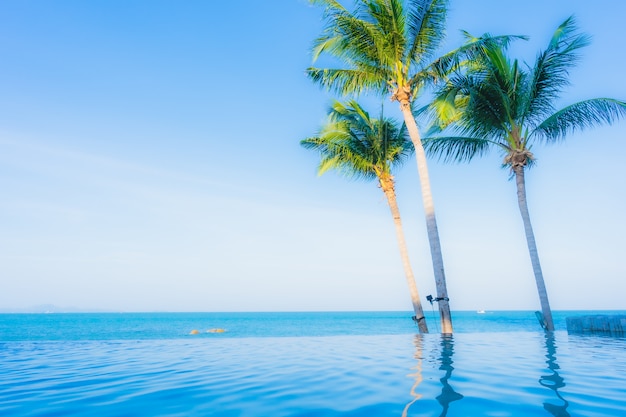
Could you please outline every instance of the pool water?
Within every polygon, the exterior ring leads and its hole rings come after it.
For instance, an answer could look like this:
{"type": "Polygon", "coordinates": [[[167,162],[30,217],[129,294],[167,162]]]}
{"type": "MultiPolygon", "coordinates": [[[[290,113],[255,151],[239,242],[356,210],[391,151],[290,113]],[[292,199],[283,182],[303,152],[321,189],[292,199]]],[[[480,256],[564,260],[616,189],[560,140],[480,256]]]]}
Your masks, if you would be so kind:
{"type": "Polygon", "coordinates": [[[537,331],[459,333],[452,336],[411,334],[277,337],[225,337],[221,334],[169,339],[12,341],[0,342],[0,416],[399,416],[626,416],[626,340],[618,338],[568,335],[564,330],[549,334],[537,331]]]}

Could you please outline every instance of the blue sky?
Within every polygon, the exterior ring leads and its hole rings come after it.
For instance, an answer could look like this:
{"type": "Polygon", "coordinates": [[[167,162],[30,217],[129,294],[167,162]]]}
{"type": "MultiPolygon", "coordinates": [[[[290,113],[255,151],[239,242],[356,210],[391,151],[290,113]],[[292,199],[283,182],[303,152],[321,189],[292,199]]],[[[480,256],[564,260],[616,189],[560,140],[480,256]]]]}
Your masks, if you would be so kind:
{"type": "MultiPolygon", "coordinates": [[[[332,173],[316,177],[317,155],[300,147],[299,140],[316,133],[332,96],[306,80],[304,69],[311,64],[310,45],[322,28],[321,11],[302,0],[216,2],[198,1],[7,1],[0,2],[0,243],[0,310],[16,310],[39,304],[120,311],[224,311],[411,310],[411,306],[396,245],[392,221],[382,193],[373,183],[349,181],[332,173]]],[[[623,309],[626,290],[625,242],[626,182],[621,168],[626,150],[626,122],[570,136],[562,145],[533,148],[538,163],[527,175],[528,200],[548,291],[554,309],[623,309]]],[[[458,310],[540,308],[516,201],[515,185],[500,167],[501,155],[494,154],[468,165],[444,165],[431,160],[429,166],[452,308],[458,310]]],[[[623,16],[626,4],[607,0],[502,2],[498,0],[451,1],[446,52],[461,43],[459,32],[530,35],[531,39],[512,48],[517,57],[531,62],[562,20],[574,13],[582,30],[594,37],[579,66],[571,74],[572,86],[563,97],[562,105],[590,97],[626,98],[623,16]]],[[[412,160],[397,174],[399,202],[419,290],[423,298],[435,290],[415,166],[412,160]]]]}

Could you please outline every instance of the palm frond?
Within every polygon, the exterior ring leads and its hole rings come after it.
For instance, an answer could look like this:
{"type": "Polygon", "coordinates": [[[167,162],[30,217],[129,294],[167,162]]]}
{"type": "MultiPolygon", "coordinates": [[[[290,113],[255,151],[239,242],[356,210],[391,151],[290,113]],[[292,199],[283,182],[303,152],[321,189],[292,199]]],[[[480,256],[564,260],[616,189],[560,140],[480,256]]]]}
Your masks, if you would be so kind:
{"type": "Polygon", "coordinates": [[[468,96],[462,96],[460,91],[462,87],[457,83],[451,82],[440,88],[431,102],[414,112],[414,116],[423,116],[430,121],[430,127],[426,135],[429,136],[440,133],[450,125],[458,122],[463,111],[467,106],[467,100],[459,102],[468,96]]]}
{"type": "Polygon", "coordinates": [[[387,92],[387,86],[386,79],[378,72],[380,68],[372,67],[371,70],[365,69],[357,69],[325,68],[325,69],[310,67],[306,71],[309,78],[318,84],[341,95],[345,95],[353,93],[358,94],[368,89],[372,89],[381,92],[387,92]]]}
{"type": "Polygon", "coordinates": [[[441,56],[426,66],[423,70],[424,73],[428,74],[433,83],[449,78],[450,74],[459,70],[470,68],[472,63],[478,62],[484,58],[486,51],[497,49],[506,50],[511,42],[518,39],[527,40],[527,36],[513,35],[509,35],[493,36],[487,33],[481,37],[477,38],[470,35],[466,32],[467,42],[460,47],[441,56]]]}
{"type": "Polygon", "coordinates": [[[379,43],[379,28],[373,23],[364,20],[343,9],[332,14],[326,15],[327,25],[322,35],[314,41],[313,54],[314,61],[323,51],[339,58],[351,58],[358,55],[359,60],[364,60],[370,62],[376,62],[379,58],[377,41],[379,43]]]}
{"type": "Polygon", "coordinates": [[[397,122],[392,119],[387,118],[373,119],[367,111],[354,100],[350,100],[344,103],[335,100],[329,111],[328,119],[316,136],[302,140],[301,145],[307,149],[316,150],[320,155],[321,161],[317,171],[320,175],[329,170],[333,169],[348,177],[363,179],[373,179],[384,173],[390,173],[393,168],[399,166],[413,151],[412,144],[408,137],[406,129],[399,127],[397,122]]]}
{"type": "Polygon", "coordinates": [[[329,171],[335,169],[343,173],[343,168],[341,164],[341,159],[339,155],[334,156],[325,158],[322,158],[318,166],[318,170],[317,174],[320,176],[329,171]]]}
{"type": "Polygon", "coordinates": [[[626,117],[626,102],[608,98],[597,98],[579,102],[566,107],[550,116],[530,134],[540,140],[548,142],[552,142],[565,139],[566,134],[605,124],[611,124],[621,118],[626,117]]]}
{"type": "Polygon", "coordinates": [[[532,79],[528,87],[528,106],[525,112],[529,120],[537,122],[551,114],[554,110],[553,104],[555,99],[559,98],[564,88],[569,85],[569,71],[578,61],[580,57],[579,50],[589,44],[590,38],[586,35],[579,32],[574,17],[569,17],[556,30],[546,50],[539,53],[532,69],[532,79]]]}
{"type": "Polygon", "coordinates": [[[429,104],[422,105],[418,107],[413,103],[417,103],[414,101],[412,104],[411,111],[415,118],[419,118],[429,114],[429,113],[431,109],[429,104]]]}
{"type": "Polygon", "coordinates": [[[492,79],[486,83],[482,77],[475,78],[469,77],[458,80],[460,97],[456,97],[454,104],[456,109],[460,111],[460,115],[455,115],[456,119],[454,123],[461,134],[465,136],[486,138],[501,137],[506,134],[509,127],[510,117],[510,99],[508,95],[508,91],[492,79]]]}
{"type": "Polygon", "coordinates": [[[406,81],[406,74],[409,68],[404,64],[410,40],[406,37],[407,18],[407,14],[404,7],[404,2],[400,0],[374,0],[369,2],[371,4],[378,4],[376,10],[372,9],[371,12],[380,28],[380,62],[391,71],[396,71],[396,78],[400,73],[406,81]],[[401,66],[397,65],[402,62],[401,66]]]}
{"type": "Polygon", "coordinates": [[[307,71],[310,78],[321,85],[343,95],[371,90],[383,95],[409,85],[414,89],[411,99],[417,96],[417,89],[424,85],[422,81],[425,77],[416,77],[410,85],[411,74],[418,73],[431,58],[443,36],[448,0],[357,0],[352,10],[348,10],[333,0],[311,0],[313,4],[324,6],[324,28],[321,36],[314,41],[312,50],[314,63],[323,53],[340,60],[341,64],[337,69],[319,68],[311,68],[307,71]]]}
{"type": "Polygon", "coordinates": [[[425,62],[431,59],[433,55],[439,47],[445,37],[445,25],[447,17],[448,0],[410,0],[408,3],[408,9],[407,30],[406,35],[409,45],[406,65],[410,62],[425,62]]]}
{"type": "Polygon", "coordinates": [[[428,137],[421,139],[427,155],[435,157],[444,162],[468,162],[477,156],[481,156],[487,153],[493,143],[489,140],[471,137],[446,136],[440,137],[428,137]]]}
{"type": "MultiPolygon", "coordinates": [[[[340,16],[345,15],[349,15],[349,11],[343,7],[340,3],[334,0],[308,0],[311,4],[324,7],[323,18],[327,21],[334,21],[340,16]]],[[[333,31],[329,24],[325,29],[322,36],[321,36],[314,41],[313,54],[313,60],[315,61],[324,50],[331,50],[335,47],[332,45],[336,43],[340,40],[333,35],[333,31]]]]}

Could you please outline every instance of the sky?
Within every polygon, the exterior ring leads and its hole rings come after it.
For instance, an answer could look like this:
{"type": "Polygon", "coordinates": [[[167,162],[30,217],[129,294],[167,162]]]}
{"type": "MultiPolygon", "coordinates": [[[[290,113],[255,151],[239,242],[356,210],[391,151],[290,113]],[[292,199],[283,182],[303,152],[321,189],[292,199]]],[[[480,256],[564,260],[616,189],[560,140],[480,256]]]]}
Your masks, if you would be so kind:
{"type": "MultiPolygon", "coordinates": [[[[318,155],[299,146],[299,141],[318,132],[333,96],[306,79],[312,42],[323,27],[321,10],[304,0],[241,1],[33,0],[4,0],[0,6],[0,311],[20,311],[42,305],[89,311],[315,311],[412,310],[390,213],[383,194],[375,183],[350,180],[333,173],[317,176],[318,155]]],[[[560,144],[532,148],[538,162],[527,174],[527,198],[552,309],[625,309],[626,279],[626,180],[621,168],[626,150],[626,121],[572,135],[560,144]]],[[[502,156],[495,153],[467,164],[444,164],[431,159],[428,165],[442,248],[452,310],[539,310],[539,302],[517,203],[515,185],[501,165],[502,156]]],[[[559,105],[595,97],[626,98],[625,30],[626,3],[609,0],[543,1],[451,0],[444,53],[460,45],[460,32],[529,35],[530,41],[518,41],[510,52],[521,60],[531,63],[561,22],[574,13],[582,31],[593,36],[559,105]]],[[[428,312],[427,294],[436,295],[416,167],[412,158],[396,174],[398,199],[417,285],[428,312]]],[[[385,111],[392,115],[398,105],[384,98],[385,111]]]]}

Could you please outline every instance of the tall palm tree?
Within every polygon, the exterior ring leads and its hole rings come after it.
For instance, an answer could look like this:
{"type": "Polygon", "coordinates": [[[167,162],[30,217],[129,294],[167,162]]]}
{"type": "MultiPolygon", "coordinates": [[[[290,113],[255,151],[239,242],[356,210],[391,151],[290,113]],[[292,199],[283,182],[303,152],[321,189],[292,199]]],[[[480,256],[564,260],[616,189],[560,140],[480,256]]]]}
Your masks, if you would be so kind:
{"type": "Polygon", "coordinates": [[[320,175],[329,170],[334,169],[349,176],[370,180],[377,180],[387,199],[394,222],[398,244],[414,311],[420,333],[428,333],[427,327],[419,295],[410,263],[398,206],[396,198],[394,178],[391,172],[394,167],[400,165],[413,151],[412,145],[406,136],[404,125],[401,129],[390,119],[374,119],[355,101],[351,100],[345,104],[335,101],[332,106],[328,121],[323,127],[318,135],[301,141],[302,146],[320,152],[321,160],[318,171],[320,175]]]}
{"type": "Polygon", "coordinates": [[[312,3],[325,6],[325,31],[314,43],[313,56],[315,61],[323,52],[339,59],[344,66],[339,68],[309,68],[307,72],[310,78],[321,85],[343,94],[359,93],[368,89],[383,94],[390,94],[392,100],[398,102],[415,151],[432,260],[443,333],[453,332],[442,254],[425,154],[416,122],[411,110],[411,104],[427,81],[434,76],[433,63],[442,63],[448,60],[433,60],[435,52],[443,39],[448,0],[357,0],[353,13],[345,8],[336,0],[311,0],[312,3]]]}
{"type": "Polygon", "coordinates": [[[626,114],[626,103],[611,98],[598,98],[582,101],[557,110],[555,104],[568,84],[568,73],[580,57],[580,49],[589,44],[589,37],[578,31],[574,20],[571,16],[557,28],[547,48],[538,54],[534,65],[525,67],[516,60],[509,59],[506,54],[506,47],[493,45],[483,48],[483,53],[475,58],[471,65],[459,71],[441,88],[432,104],[433,113],[437,119],[432,138],[425,138],[424,145],[429,154],[438,155],[448,161],[468,161],[477,156],[482,155],[492,148],[498,149],[505,155],[504,166],[509,167],[516,179],[518,203],[524,226],[529,251],[541,305],[542,326],[548,331],[554,331],[554,325],[526,200],[525,170],[533,164],[534,156],[530,147],[535,143],[554,143],[564,139],[568,133],[602,124],[609,124],[626,114]],[[446,131],[450,131],[460,136],[444,136],[446,131]]]}

